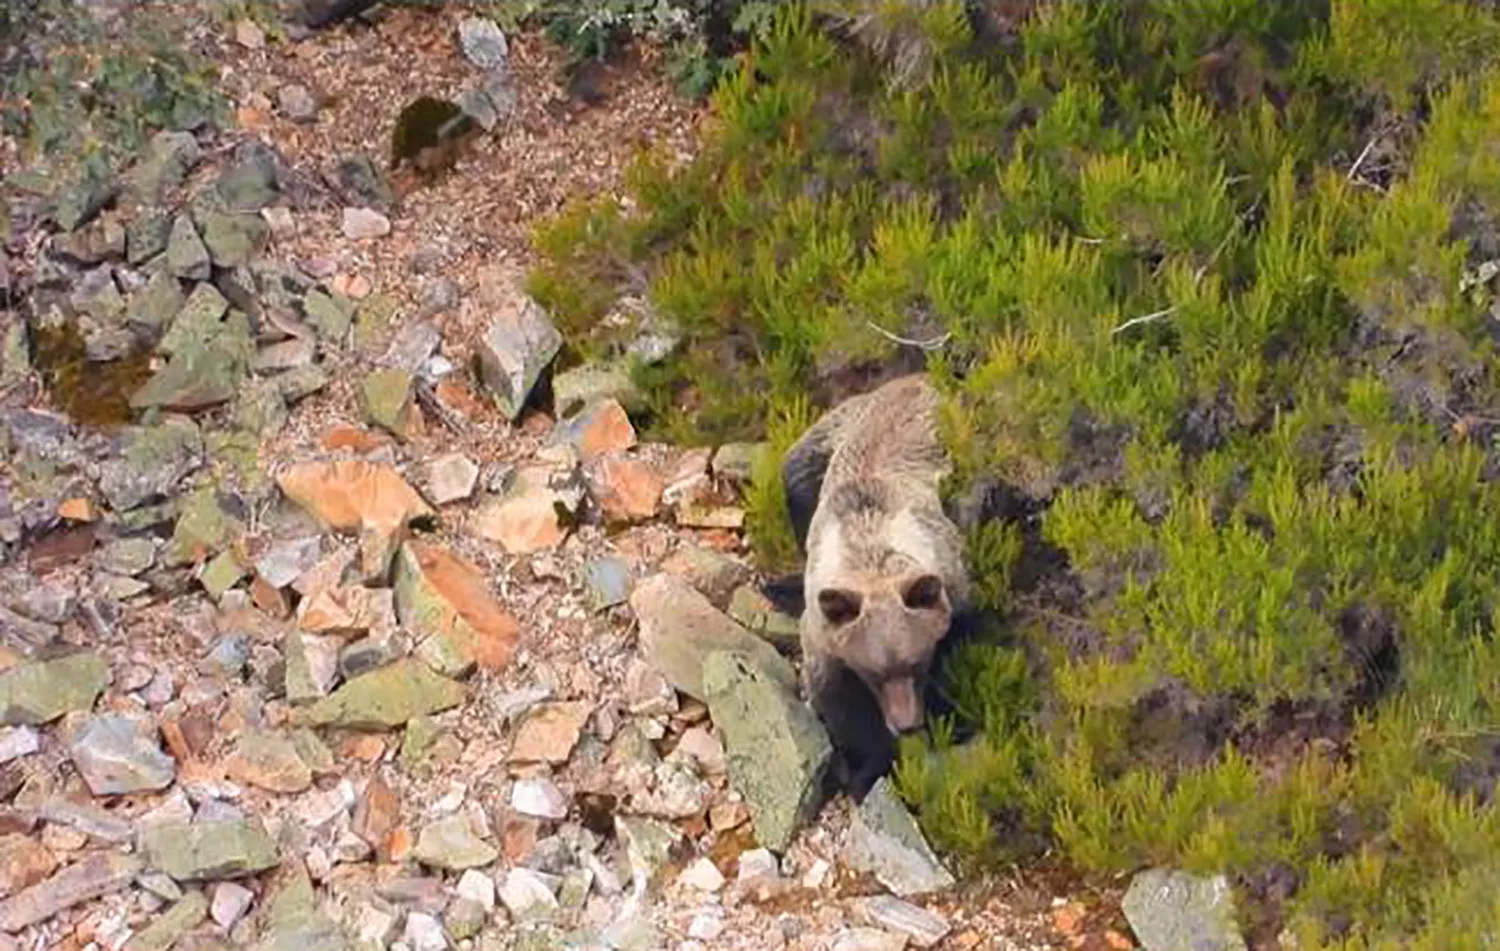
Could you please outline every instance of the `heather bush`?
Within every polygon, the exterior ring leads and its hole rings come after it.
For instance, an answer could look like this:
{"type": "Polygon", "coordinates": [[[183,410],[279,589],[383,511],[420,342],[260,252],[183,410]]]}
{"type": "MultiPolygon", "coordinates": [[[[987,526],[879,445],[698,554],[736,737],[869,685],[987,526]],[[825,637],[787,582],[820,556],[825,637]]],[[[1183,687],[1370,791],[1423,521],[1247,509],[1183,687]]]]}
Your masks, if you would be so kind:
{"type": "MultiPolygon", "coordinates": [[[[1001,619],[993,636],[964,647],[944,673],[954,712],[902,751],[897,784],[938,846],[971,864],[1013,859],[1051,843],[1083,870],[1114,872],[1156,862],[1233,875],[1253,935],[1284,934],[1303,950],[1484,947],[1499,926],[1499,723],[1500,405],[1493,350],[1500,326],[1493,279],[1500,256],[1500,17],[1490,3],[1355,1],[1276,5],[1233,0],[1053,1],[789,6],[714,88],[701,153],[685,166],[643,155],[626,206],[606,198],[576,205],[541,232],[532,289],[564,326],[576,356],[620,356],[639,327],[616,306],[628,294],[684,341],[662,364],[635,366],[663,435],[706,442],[765,436],[781,452],[821,408],[901,367],[926,364],[946,394],[942,429],[956,461],[953,495],[998,485],[1034,514],[979,526],[970,539],[979,592],[1001,619]]],[[[771,454],[759,470],[748,504],[757,549],[769,565],[796,564],[771,454]]]]}

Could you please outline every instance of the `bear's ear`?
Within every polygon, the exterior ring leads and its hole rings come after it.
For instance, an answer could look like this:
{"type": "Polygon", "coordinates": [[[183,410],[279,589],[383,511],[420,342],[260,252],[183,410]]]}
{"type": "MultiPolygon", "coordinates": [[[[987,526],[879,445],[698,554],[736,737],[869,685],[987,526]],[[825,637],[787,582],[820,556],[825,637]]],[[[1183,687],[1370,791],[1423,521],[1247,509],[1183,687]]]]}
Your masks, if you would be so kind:
{"type": "Polygon", "coordinates": [[[919,576],[907,583],[902,593],[903,602],[909,610],[934,610],[941,606],[943,587],[942,581],[937,575],[928,573],[919,576]]]}
{"type": "Polygon", "coordinates": [[[835,627],[840,627],[853,621],[859,616],[862,604],[862,598],[857,592],[845,589],[825,588],[818,592],[818,603],[821,613],[828,623],[835,627]]]}

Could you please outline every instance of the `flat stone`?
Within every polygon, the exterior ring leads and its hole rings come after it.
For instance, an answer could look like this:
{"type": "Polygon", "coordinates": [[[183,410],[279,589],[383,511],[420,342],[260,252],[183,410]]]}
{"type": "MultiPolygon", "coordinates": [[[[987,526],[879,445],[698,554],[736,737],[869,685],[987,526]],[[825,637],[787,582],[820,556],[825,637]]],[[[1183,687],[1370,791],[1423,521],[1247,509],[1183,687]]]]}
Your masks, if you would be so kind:
{"type": "Polygon", "coordinates": [[[172,276],[186,280],[205,281],[211,276],[211,255],[189,216],[185,214],[177,217],[172,226],[166,252],[167,270],[172,276]]]}
{"type": "Polygon", "coordinates": [[[407,915],[403,935],[403,942],[408,951],[447,951],[448,942],[441,923],[437,918],[422,912],[413,911],[407,915]]]}
{"type": "Polygon", "coordinates": [[[257,822],[242,817],[181,823],[167,822],[144,829],[140,836],[140,846],[150,866],[167,874],[177,881],[214,880],[238,878],[276,867],[280,860],[274,843],[257,822]]]}
{"type": "Polygon", "coordinates": [[[308,337],[296,337],[260,347],[252,362],[252,369],[259,373],[271,373],[311,366],[316,353],[316,342],[308,337]]]}
{"type": "Polygon", "coordinates": [[[752,572],[745,564],[710,548],[695,546],[690,546],[678,550],[661,564],[663,571],[680,577],[716,605],[722,605],[731,600],[732,592],[750,579],[752,572]]]}
{"type": "Polygon", "coordinates": [[[275,154],[263,142],[251,141],[237,149],[231,166],[222,173],[215,183],[214,193],[230,211],[254,212],[272,203],[278,195],[278,177],[275,154]]]}
{"type": "Polygon", "coordinates": [[[558,511],[567,507],[563,497],[545,485],[522,485],[503,497],[487,503],[474,514],[474,531],[481,537],[499,544],[509,554],[530,554],[554,547],[561,542],[566,532],[564,520],[558,511]]]}
{"type": "Polygon", "coordinates": [[[945,889],[954,885],[954,878],[941,864],[931,849],[916,822],[885,778],[880,778],[857,809],[849,834],[847,861],[852,868],[871,873],[894,894],[900,897],[910,897],[945,889]]]}
{"type": "Polygon", "coordinates": [[[131,938],[124,946],[124,951],[168,951],[186,934],[205,920],[208,914],[208,900],[201,892],[191,891],[186,893],[168,909],[160,913],[145,927],[131,938]]]}
{"type": "Polygon", "coordinates": [[[769,674],[789,690],[796,691],[796,676],[790,664],[768,643],[756,637],[717,609],[705,597],[676,575],[661,573],[647,579],[637,586],[630,598],[630,604],[639,621],[642,652],[647,662],[661,672],[675,688],[699,700],[705,700],[703,673],[707,655],[717,650],[742,652],[756,659],[761,670],[769,674]]]}
{"type": "Polygon", "coordinates": [[[768,451],[768,446],[763,443],[731,443],[720,446],[713,455],[711,466],[712,471],[715,476],[736,485],[749,485],[755,469],[768,451]]]}
{"type": "Polygon", "coordinates": [[[287,701],[295,705],[315,702],[328,695],[338,675],[340,641],[336,637],[315,635],[299,632],[291,632],[286,637],[283,648],[285,679],[284,690],[287,701]]]}
{"type": "Polygon", "coordinates": [[[399,798],[382,777],[377,775],[371,778],[356,806],[352,819],[352,830],[372,847],[378,849],[384,848],[388,838],[398,827],[401,819],[399,798]]]}
{"type": "Polygon", "coordinates": [[[113,843],[122,843],[130,840],[134,834],[134,827],[131,821],[117,814],[85,802],[79,802],[59,797],[51,797],[37,808],[37,815],[39,819],[57,826],[70,828],[97,840],[113,843]]]}
{"type": "Polygon", "coordinates": [[[218,212],[204,216],[202,238],[209,251],[212,262],[215,266],[228,269],[248,266],[257,254],[262,250],[269,235],[269,227],[259,214],[218,212]]]}
{"type": "Polygon", "coordinates": [[[172,219],[166,214],[156,209],[147,209],[132,219],[126,227],[127,262],[136,267],[167,250],[172,228],[172,219]]]}
{"type": "Polygon", "coordinates": [[[798,829],[817,808],[822,781],[833,750],[822,723],[791,687],[752,654],[713,650],[703,661],[702,678],[711,717],[723,736],[731,783],[748,804],[759,844],[779,852],[785,849],[798,829]]]}
{"type": "Polygon", "coordinates": [[[434,505],[442,505],[467,499],[472,495],[478,480],[479,468],[476,463],[461,453],[454,452],[445,454],[429,461],[420,470],[418,484],[426,498],[434,505]]]}
{"type": "Polygon", "coordinates": [[[222,596],[246,576],[246,570],[235,553],[231,551],[225,551],[206,562],[198,576],[199,582],[211,598],[217,602],[221,600],[222,596]]]}
{"type": "Polygon", "coordinates": [[[466,18],[460,22],[458,29],[459,43],[465,57],[475,66],[483,70],[505,70],[508,64],[508,45],[505,35],[494,21],[486,17],[475,16],[466,18]]]}
{"type": "Polygon", "coordinates": [[[27,725],[0,730],[0,765],[32,754],[40,750],[40,738],[38,732],[27,725]]]}
{"type": "Polygon", "coordinates": [[[317,562],[321,554],[321,539],[314,535],[274,542],[256,561],[254,567],[258,577],[274,588],[284,588],[290,586],[305,572],[309,571],[317,562]]]}
{"type": "Polygon", "coordinates": [[[486,912],[494,910],[496,902],[496,892],[494,880],[488,875],[475,869],[467,869],[460,877],[455,887],[455,893],[461,898],[477,904],[486,912]]]}
{"type": "Polygon", "coordinates": [[[511,795],[511,807],[522,815],[543,819],[558,820],[566,818],[569,807],[568,799],[551,779],[540,776],[519,778],[513,785],[511,795]]]}
{"type": "Polygon", "coordinates": [[[226,775],[235,782],[279,793],[298,793],[312,786],[312,769],[304,762],[291,738],[279,734],[258,730],[241,734],[234,750],[226,765],[226,775]]]}
{"type": "MultiPolygon", "coordinates": [[[[905,935],[918,947],[930,947],[942,941],[952,928],[947,921],[935,914],[901,899],[888,896],[875,896],[859,900],[854,907],[856,917],[866,923],[884,930],[905,935]]],[[[1178,951],[1187,946],[1176,946],[1178,951]]]]}
{"type": "Polygon", "coordinates": [[[79,732],[70,747],[71,759],[94,795],[113,795],[158,790],[168,787],[176,777],[176,762],[157,745],[155,727],[148,722],[117,714],[106,714],[92,719],[79,732]]]}
{"type": "Polygon", "coordinates": [[[167,192],[181,184],[201,159],[201,149],[193,135],[187,132],[163,131],[153,136],[146,155],[128,174],[128,188],[143,203],[148,205],[160,202],[167,192]]]}
{"type": "Polygon", "coordinates": [[[203,328],[203,332],[177,336],[194,304],[191,296],[158,349],[165,348],[167,339],[176,337],[170,361],[156,371],[150,379],[131,396],[130,405],[136,409],[159,408],[172,411],[189,412],[230,401],[237,395],[249,368],[255,349],[248,318],[243,314],[233,310],[221,323],[203,328]]]}
{"type": "Polygon", "coordinates": [[[351,240],[368,240],[383,237],[391,232],[391,221],[382,213],[371,208],[347,207],[343,211],[341,229],[344,236],[351,240]]]}
{"type": "Polygon", "coordinates": [[[426,865],[452,871],[460,871],[493,863],[499,856],[498,850],[475,835],[469,819],[465,814],[459,813],[428,824],[421,831],[412,856],[426,865]]]}
{"type": "Polygon", "coordinates": [[[111,852],[93,852],[61,870],[50,878],[23,890],[0,902],[0,930],[13,933],[47,920],[65,909],[120,890],[130,883],[143,866],[138,857],[111,852]]]}
{"type": "Polygon", "coordinates": [[[74,654],[67,657],[24,663],[0,674],[0,724],[37,726],[49,723],[69,712],[90,710],[110,678],[108,664],[103,658],[90,654],[74,654]]]}
{"type": "Polygon", "coordinates": [[[131,296],[126,313],[129,322],[153,335],[158,334],[175,322],[187,300],[179,281],[166,270],[161,270],[151,277],[144,288],[131,296]]]}
{"type": "Polygon", "coordinates": [[[1177,870],[1155,868],[1136,873],[1120,905],[1144,951],[1175,951],[1182,948],[1197,951],[1245,951],[1247,945],[1236,924],[1232,889],[1225,875],[1205,877],[1177,870]]]}
{"type": "Polygon", "coordinates": [[[473,563],[435,544],[408,541],[397,554],[394,586],[398,618],[403,626],[423,639],[416,654],[441,674],[461,677],[476,666],[488,671],[499,671],[509,664],[518,646],[519,622],[502,607],[491,592],[483,574],[473,563]]]}
{"type": "Polygon", "coordinates": [[[306,295],[303,302],[303,308],[308,322],[315,330],[319,338],[335,346],[342,346],[348,337],[355,310],[353,303],[340,295],[332,295],[320,290],[313,290],[306,295]]]}
{"type": "Polygon", "coordinates": [[[517,419],[542,374],[552,362],[562,345],[562,338],[540,306],[533,299],[513,287],[499,302],[499,308],[479,344],[478,357],[481,377],[501,412],[511,421],[517,419]]]}
{"type": "Polygon", "coordinates": [[[440,676],[419,660],[407,659],[353,679],[309,709],[308,718],[311,725],[332,725],[360,729],[387,729],[403,725],[412,718],[436,713],[457,706],[465,700],[466,692],[462,684],[440,676]]]}
{"type": "Polygon", "coordinates": [[[843,930],[834,937],[830,951],[903,951],[908,945],[907,935],[869,927],[857,927],[843,930]]]}
{"type": "Polygon", "coordinates": [[[578,742],[582,729],[593,709],[593,704],[585,701],[544,703],[531,711],[520,724],[509,758],[512,762],[529,763],[543,762],[555,764],[567,762],[578,742]]]}
{"type": "Polygon", "coordinates": [[[693,861],[678,877],[679,882],[689,887],[703,892],[714,893],[719,891],[725,883],[724,877],[712,860],[704,856],[693,861]]]}

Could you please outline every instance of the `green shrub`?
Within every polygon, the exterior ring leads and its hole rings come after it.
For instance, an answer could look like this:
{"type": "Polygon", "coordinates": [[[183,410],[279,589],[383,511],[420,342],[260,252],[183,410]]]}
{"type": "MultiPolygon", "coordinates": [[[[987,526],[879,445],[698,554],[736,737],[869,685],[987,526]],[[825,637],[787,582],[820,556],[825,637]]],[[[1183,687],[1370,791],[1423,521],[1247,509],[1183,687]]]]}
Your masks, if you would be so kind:
{"type": "MultiPolygon", "coordinates": [[[[955,490],[996,478],[1044,511],[1037,526],[984,525],[969,540],[981,600],[1003,613],[1002,630],[963,649],[944,672],[954,713],[901,751],[896,783],[939,846],[976,864],[1011,858],[1050,842],[1085,870],[1126,870],[1151,862],[1232,873],[1256,934],[1286,929],[1304,949],[1480,947],[1500,925],[1497,815],[1500,582],[1500,389],[1495,378],[1493,287],[1475,276],[1500,253],[1500,18],[1490,4],[1359,2],[1263,4],[1239,0],[1054,0],[1012,23],[992,4],[867,5],[853,18],[822,3],[790,7],[714,91],[700,155],[681,169],[643,160],[628,211],[608,199],[571,212],[544,234],[535,288],[582,352],[618,353],[633,328],[605,317],[626,292],[678,331],[685,345],[642,378],[675,437],[765,437],[782,450],[815,415],[921,344],[944,395],[943,434],[956,462],[955,490]]],[[[778,489],[762,483],[750,501],[753,538],[769,564],[793,559],[778,489]]]]}

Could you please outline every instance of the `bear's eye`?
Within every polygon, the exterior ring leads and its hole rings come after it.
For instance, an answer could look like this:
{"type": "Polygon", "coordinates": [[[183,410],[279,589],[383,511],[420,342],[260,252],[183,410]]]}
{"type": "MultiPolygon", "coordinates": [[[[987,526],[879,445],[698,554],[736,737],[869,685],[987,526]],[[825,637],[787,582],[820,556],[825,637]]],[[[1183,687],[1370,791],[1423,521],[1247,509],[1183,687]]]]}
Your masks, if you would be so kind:
{"type": "Polygon", "coordinates": [[[824,589],[819,592],[818,599],[819,607],[827,622],[836,627],[850,623],[859,616],[861,605],[861,597],[853,591],[834,589],[824,589]]]}
{"type": "Polygon", "coordinates": [[[903,601],[907,608],[913,610],[932,610],[940,606],[943,589],[941,579],[931,573],[917,578],[908,585],[903,593],[903,601]]]}

